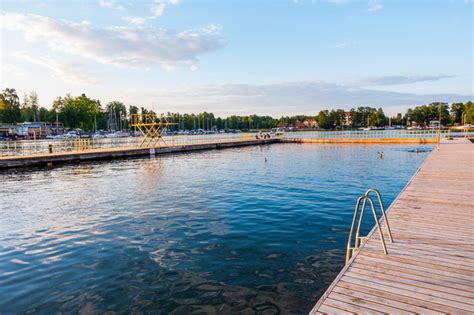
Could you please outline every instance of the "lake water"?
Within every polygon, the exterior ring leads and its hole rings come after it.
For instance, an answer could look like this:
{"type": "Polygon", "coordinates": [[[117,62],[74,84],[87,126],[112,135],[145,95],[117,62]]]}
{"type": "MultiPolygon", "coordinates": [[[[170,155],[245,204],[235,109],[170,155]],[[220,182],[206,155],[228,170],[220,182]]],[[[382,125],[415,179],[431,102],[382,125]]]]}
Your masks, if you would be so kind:
{"type": "MultiPolygon", "coordinates": [[[[0,313],[34,312],[45,313],[145,312],[157,314],[222,313],[268,314],[285,313],[307,313],[344,265],[346,243],[356,198],[370,188],[380,189],[386,206],[390,204],[420,166],[431,148],[418,146],[426,152],[414,153],[416,146],[274,144],[269,145],[161,156],[153,159],[136,159],[63,166],[51,170],[43,169],[0,172],[0,313]],[[385,151],[384,159],[379,158],[378,151],[385,151]]],[[[365,232],[374,224],[367,215],[365,232]]]]}

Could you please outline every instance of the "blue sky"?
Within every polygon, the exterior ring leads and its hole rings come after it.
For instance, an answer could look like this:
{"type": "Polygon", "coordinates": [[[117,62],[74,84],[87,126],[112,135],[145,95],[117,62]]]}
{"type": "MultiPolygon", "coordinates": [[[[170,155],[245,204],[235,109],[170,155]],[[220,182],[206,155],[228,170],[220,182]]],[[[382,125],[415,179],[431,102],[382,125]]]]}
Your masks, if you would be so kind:
{"type": "Polygon", "coordinates": [[[473,1],[315,1],[206,1],[174,0],[139,1],[102,0],[76,1],[2,1],[1,5],[1,88],[14,87],[21,94],[32,90],[38,92],[42,106],[49,107],[56,96],[84,93],[105,103],[114,100],[155,109],[159,112],[173,111],[190,112],[210,111],[225,116],[231,114],[314,114],[324,108],[347,108],[362,105],[382,107],[391,115],[408,107],[434,101],[465,101],[473,99],[473,1]]]}

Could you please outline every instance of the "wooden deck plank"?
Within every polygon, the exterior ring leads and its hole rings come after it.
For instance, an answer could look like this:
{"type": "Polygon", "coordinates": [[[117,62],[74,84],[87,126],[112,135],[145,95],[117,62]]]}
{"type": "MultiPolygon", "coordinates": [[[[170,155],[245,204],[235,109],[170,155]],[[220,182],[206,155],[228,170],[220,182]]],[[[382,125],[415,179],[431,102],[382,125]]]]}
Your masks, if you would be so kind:
{"type": "Polygon", "coordinates": [[[432,314],[445,314],[445,312],[439,311],[434,311],[438,307],[442,307],[444,306],[435,305],[432,303],[426,303],[426,305],[423,305],[423,301],[414,298],[401,295],[393,293],[387,291],[383,291],[376,288],[355,284],[348,282],[340,281],[334,290],[341,288],[347,289],[347,292],[350,292],[356,296],[363,294],[373,297],[380,298],[384,303],[388,303],[412,312],[421,314],[429,312],[432,314]]]}
{"type": "Polygon", "coordinates": [[[423,266],[428,264],[437,269],[450,272],[456,274],[461,275],[465,277],[473,277],[473,271],[466,270],[462,269],[454,268],[451,266],[447,266],[443,264],[439,264],[430,260],[406,255],[404,256],[392,254],[389,253],[389,258],[383,256],[385,256],[381,250],[377,251],[371,251],[370,249],[366,249],[360,254],[374,257],[385,258],[386,260],[390,260],[396,262],[401,262],[414,265],[423,266]]]}
{"type": "Polygon", "coordinates": [[[349,280],[347,278],[362,280],[366,285],[377,286],[381,288],[381,290],[386,291],[392,292],[394,291],[399,292],[403,292],[407,295],[415,297],[445,306],[451,309],[451,312],[455,312],[460,310],[469,311],[473,310],[472,306],[463,302],[441,297],[433,291],[428,289],[418,287],[400,283],[395,283],[389,280],[385,280],[364,275],[360,274],[350,273],[352,274],[346,273],[342,278],[347,281],[349,280]]]}
{"type": "Polygon", "coordinates": [[[327,305],[339,308],[342,310],[358,314],[385,314],[382,312],[376,311],[362,306],[362,305],[350,303],[343,301],[338,300],[331,297],[327,299],[327,305]]]}
{"type": "MultiPolygon", "coordinates": [[[[440,258],[451,259],[455,259],[460,262],[465,262],[473,265],[474,249],[467,249],[473,252],[461,252],[457,249],[455,244],[453,244],[453,248],[448,249],[444,249],[443,243],[438,245],[428,243],[418,238],[419,239],[410,238],[406,239],[402,239],[398,235],[397,241],[392,244],[388,244],[389,248],[393,250],[405,250],[409,252],[424,254],[428,256],[435,256],[440,258]],[[423,245],[423,249],[419,247],[423,245]]],[[[380,245],[379,238],[375,239],[371,239],[366,245],[368,249],[372,246],[380,245]]],[[[461,248],[463,248],[463,244],[458,244],[461,248]]]]}
{"type": "Polygon", "coordinates": [[[339,315],[337,314],[346,315],[351,315],[356,313],[341,310],[341,309],[336,308],[329,305],[322,305],[320,309],[316,314],[320,312],[319,311],[323,313],[323,314],[334,315],[339,315]]]}
{"type": "Polygon", "coordinates": [[[336,286],[333,290],[334,292],[346,295],[353,298],[352,302],[357,302],[362,301],[374,303],[379,304],[377,305],[372,304],[368,307],[374,308],[381,311],[386,312],[401,314],[408,314],[419,313],[423,311],[425,312],[428,310],[414,306],[410,307],[405,304],[406,303],[401,303],[392,299],[388,299],[375,294],[367,293],[362,291],[345,288],[340,286],[336,286]]]}
{"type": "MultiPolygon", "coordinates": [[[[310,313],[323,312],[326,307],[358,313],[382,312],[387,313],[443,313],[470,314],[474,313],[474,196],[472,192],[474,185],[474,145],[466,139],[458,139],[451,141],[443,141],[439,150],[433,150],[422,167],[399,196],[389,210],[388,217],[395,243],[387,243],[388,255],[383,254],[378,232],[371,233],[368,241],[341,272],[310,313]]],[[[388,236],[383,225],[384,238],[388,236]]]]}
{"type": "MultiPolygon", "coordinates": [[[[450,259],[444,258],[447,256],[435,257],[436,253],[437,252],[432,252],[425,255],[430,258],[430,261],[434,260],[437,261],[446,262],[452,260],[450,259]]],[[[410,255],[423,255],[419,252],[411,251],[412,250],[407,250],[406,253],[410,255]]],[[[401,251],[398,252],[391,249],[390,254],[397,253],[401,253],[401,251]]],[[[474,265],[469,261],[468,265],[472,268],[474,267],[474,265]]],[[[465,269],[465,267],[464,266],[460,266],[463,267],[459,269],[465,269]]],[[[395,264],[398,265],[400,264],[395,264]]]]}
{"type": "Polygon", "coordinates": [[[352,266],[346,274],[349,275],[357,274],[371,277],[371,278],[390,281],[393,284],[408,285],[412,287],[421,288],[424,293],[426,289],[432,290],[431,294],[435,296],[439,296],[466,304],[472,304],[474,307],[474,294],[471,292],[467,292],[461,289],[456,289],[445,286],[438,283],[433,284],[431,279],[426,278],[426,280],[413,279],[413,277],[408,275],[403,276],[401,275],[394,275],[386,271],[382,273],[371,269],[364,269],[362,265],[357,264],[357,266],[352,266]]]}
{"type": "Polygon", "coordinates": [[[455,286],[459,286],[474,293],[474,289],[471,285],[473,282],[469,280],[465,281],[460,281],[460,278],[455,278],[430,272],[426,269],[422,271],[417,270],[412,268],[408,268],[404,267],[399,264],[392,265],[382,262],[374,262],[369,260],[365,260],[362,256],[359,259],[359,264],[364,266],[371,267],[375,269],[381,269],[389,271],[402,272],[408,275],[420,276],[433,279],[434,280],[440,280],[444,281],[444,284],[449,286],[451,285],[455,286]]]}
{"type": "Polygon", "coordinates": [[[367,254],[367,252],[358,254],[360,255],[358,256],[373,259],[378,263],[382,262],[388,264],[393,264],[397,266],[403,267],[410,270],[427,271],[425,272],[433,273],[450,277],[457,281],[461,281],[466,280],[470,284],[472,284],[471,278],[465,276],[465,275],[457,273],[451,270],[445,271],[446,270],[441,270],[435,266],[431,264],[417,265],[419,264],[412,264],[411,261],[404,261],[400,262],[395,260],[387,259],[381,255],[376,255],[372,256],[367,254]]]}
{"type": "MultiPolygon", "coordinates": [[[[428,248],[423,252],[420,250],[415,250],[409,247],[403,248],[392,246],[388,247],[389,253],[395,256],[405,257],[412,258],[416,260],[421,259],[425,262],[427,257],[431,263],[438,265],[445,266],[467,271],[472,275],[474,275],[474,264],[472,260],[453,257],[451,258],[446,258],[446,256],[437,256],[435,251],[428,248]]],[[[375,244],[367,244],[366,247],[368,250],[372,249],[375,251],[379,251],[381,250],[380,246],[376,246],[375,244]]]]}
{"type": "Polygon", "coordinates": [[[362,279],[344,276],[341,279],[341,283],[347,283],[367,287],[379,291],[380,295],[387,299],[395,298],[398,301],[417,306],[445,313],[466,314],[472,314],[468,311],[451,306],[439,303],[439,299],[432,296],[397,288],[397,287],[388,286],[375,282],[362,279]]]}
{"type": "MultiPolygon", "coordinates": [[[[417,281],[436,286],[438,291],[443,291],[450,292],[454,294],[458,294],[466,297],[473,298],[474,294],[474,289],[470,286],[459,283],[453,282],[454,281],[449,282],[443,279],[436,277],[429,277],[417,275],[401,270],[396,270],[388,268],[382,268],[377,266],[362,264],[358,264],[350,268],[355,268],[354,271],[357,270],[363,273],[367,272],[374,273],[378,273],[380,276],[385,275],[384,279],[385,278],[391,278],[398,277],[397,281],[402,281],[402,279],[417,281]]],[[[424,286],[421,283],[420,286],[424,286]]]]}
{"type": "MultiPolygon", "coordinates": [[[[332,294],[332,298],[340,301],[362,306],[376,312],[395,314],[413,314],[413,313],[396,308],[386,304],[382,304],[378,303],[373,299],[356,297],[353,295],[347,295],[340,291],[335,289],[332,294]]],[[[378,298],[381,300],[383,299],[378,298]]]]}

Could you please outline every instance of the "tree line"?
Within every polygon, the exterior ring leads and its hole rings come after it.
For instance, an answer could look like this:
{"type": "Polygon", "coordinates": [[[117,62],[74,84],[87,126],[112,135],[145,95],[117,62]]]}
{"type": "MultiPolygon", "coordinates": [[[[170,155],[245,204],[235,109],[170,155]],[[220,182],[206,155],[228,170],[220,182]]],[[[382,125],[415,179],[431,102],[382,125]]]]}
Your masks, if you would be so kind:
{"type": "MultiPolygon", "coordinates": [[[[242,130],[253,129],[266,129],[291,126],[297,121],[315,120],[321,129],[357,128],[371,126],[382,127],[390,124],[403,126],[415,124],[426,127],[432,121],[441,118],[443,125],[474,123],[474,107],[472,102],[450,104],[437,102],[408,109],[405,114],[399,113],[392,117],[387,117],[382,109],[365,106],[353,108],[348,111],[342,109],[324,110],[313,116],[299,115],[276,118],[269,116],[248,115],[244,116],[231,115],[225,118],[217,117],[212,113],[204,112],[197,114],[163,113],[168,122],[174,123],[172,129],[190,130],[194,129],[238,129],[242,130]]],[[[123,102],[117,101],[110,102],[103,106],[99,100],[89,98],[84,94],[74,97],[69,94],[63,97],[57,97],[53,102],[51,109],[39,105],[39,97],[34,91],[24,95],[21,102],[16,90],[11,88],[5,88],[0,95],[0,123],[17,123],[26,121],[31,122],[39,121],[44,122],[62,122],[65,127],[70,129],[79,128],[85,131],[104,130],[124,130],[129,128],[129,118],[131,114],[145,114],[154,112],[144,107],[139,107],[131,105],[127,107],[123,102]]]]}

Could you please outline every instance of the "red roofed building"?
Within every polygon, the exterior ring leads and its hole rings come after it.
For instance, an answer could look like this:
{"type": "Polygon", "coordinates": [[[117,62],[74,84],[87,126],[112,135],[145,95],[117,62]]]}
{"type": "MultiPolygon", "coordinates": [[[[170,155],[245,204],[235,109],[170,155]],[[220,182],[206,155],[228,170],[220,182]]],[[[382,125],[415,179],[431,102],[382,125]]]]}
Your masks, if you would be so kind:
{"type": "Polygon", "coordinates": [[[302,129],[307,128],[305,124],[302,122],[298,120],[296,120],[294,124],[294,127],[298,129],[302,129]]]}

